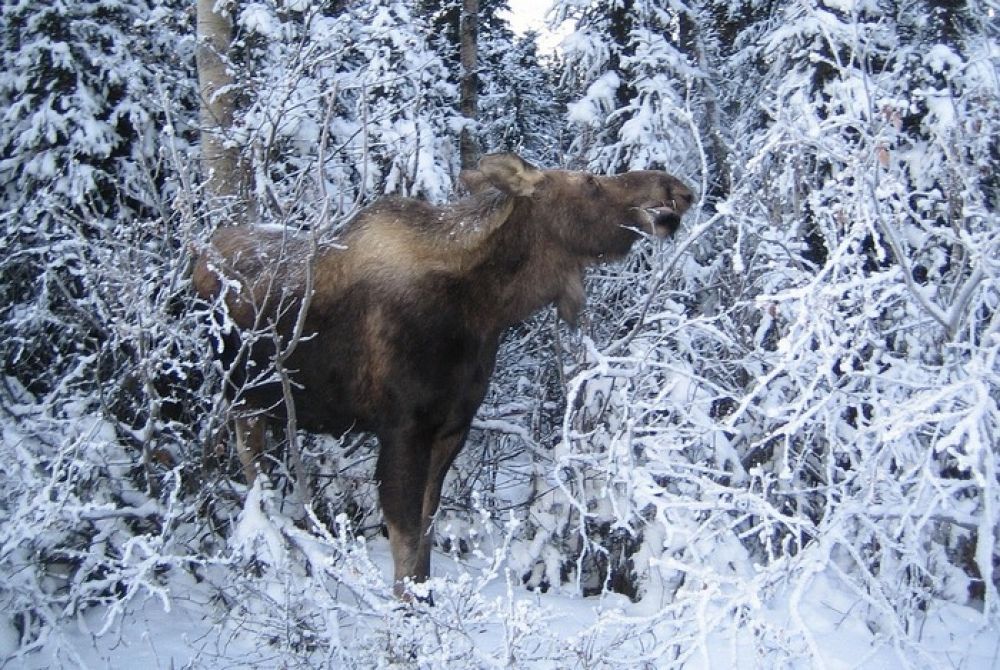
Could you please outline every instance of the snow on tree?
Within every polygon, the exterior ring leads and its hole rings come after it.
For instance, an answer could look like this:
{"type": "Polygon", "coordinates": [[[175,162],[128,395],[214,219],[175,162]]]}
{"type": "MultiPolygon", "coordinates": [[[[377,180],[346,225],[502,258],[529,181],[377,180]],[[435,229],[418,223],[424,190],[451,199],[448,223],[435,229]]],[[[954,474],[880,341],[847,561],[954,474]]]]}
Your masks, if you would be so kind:
{"type": "Polygon", "coordinates": [[[253,2],[237,6],[233,50],[229,56],[241,93],[231,141],[241,146],[254,182],[251,195],[261,209],[261,217],[289,223],[317,210],[314,203],[329,198],[335,202],[332,212],[348,213],[360,203],[387,192],[439,200],[451,192],[456,131],[448,105],[455,94],[442,70],[441,62],[426,44],[424,24],[413,16],[405,3],[388,1],[331,7],[326,3],[253,2]],[[324,162],[317,172],[317,156],[324,162]]]}
{"type": "MultiPolygon", "coordinates": [[[[482,153],[510,150],[520,151],[524,157],[537,161],[544,166],[559,165],[563,160],[564,139],[553,65],[538,53],[537,34],[532,33],[519,37],[515,36],[504,13],[508,8],[505,0],[490,0],[479,3],[477,42],[478,65],[476,75],[479,104],[474,121],[463,128],[472,128],[482,153]]],[[[419,3],[421,14],[425,16],[434,36],[431,43],[446,65],[451,81],[459,86],[463,69],[460,58],[462,4],[453,0],[440,1],[424,1],[419,3]]]]}
{"type": "Polygon", "coordinates": [[[757,254],[777,242],[763,257],[770,266],[758,279],[768,288],[756,300],[776,311],[757,328],[763,342],[774,338],[775,354],[736,411],[747,416],[759,413],[764,434],[782,435],[775,445],[780,489],[836,484],[837,496],[807,502],[824,529],[855,517],[864,522],[844,534],[844,543],[872,548],[851,557],[859,583],[892,594],[871,600],[872,608],[894,614],[887,625],[900,635],[930,597],[983,599],[986,612],[995,607],[997,576],[990,557],[996,552],[995,486],[981,474],[993,469],[996,396],[989,393],[996,371],[982,365],[993,345],[982,338],[993,327],[987,314],[998,295],[988,256],[997,243],[992,186],[979,168],[989,151],[967,128],[993,123],[997,80],[972,63],[988,62],[978,29],[969,29],[952,45],[930,42],[912,27],[913,13],[889,3],[848,12],[840,7],[789,6],[782,11],[780,25],[758,42],[775,90],[767,124],[751,148],[744,190],[726,207],[737,217],[753,206],[774,213],[757,227],[757,254]],[[858,500],[866,513],[853,512],[839,500],[858,500]],[[808,438],[786,427],[814,425],[808,438]],[[819,447],[824,471],[810,472],[819,447]],[[798,264],[775,263],[790,252],[798,264]],[[805,420],[810,415],[825,417],[820,425],[805,420]]]}
{"type": "Polygon", "coordinates": [[[495,51],[495,55],[488,52],[483,57],[496,63],[486,79],[481,97],[482,105],[480,126],[486,151],[513,151],[540,165],[549,166],[562,164],[566,141],[554,72],[550,63],[538,53],[537,33],[529,32],[512,43],[493,42],[485,47],[495,51]]]}
{"type": "Polygon", "coordinates": [[[354,42],[356,49],[349,57],[363,66],[352,85],[361,87],[355,112],[357,121],[366,121],[369,151],[375,158],[370,169],[376,193],[394,193],[437,200],[445,199],[452,189],[451,179],[457,172],[454,161],[454,140],[459,123],[449,103],[457,97],[441,61],[427,44],[425,26],[402,2],[361,3],[354,20],[359,29],[354,42]]]}
{"type": "MultiPolygon", "coordinates": [[[[591,163],[610,169],[630,160],[650,160],[647,146],[709,147],[711,126],[689,125],[691,143],[659,131],[634,144],[628,127],[643,127],[640,72],[675,73],[695,94],[683,104],[715,111],[732,173],[728,188],[710,189],[709,218],[690,229],[689,253],[651,259],[657,279],[632,285],[630,327],[602,335],[571,383],[556,478],[573,511],[555,526],[576,528],[581,568],[590,554],[606,587],[613,583],[613,562],[638,576],[638,596],[683,630],[714,584],[768,581],[767,589],[802,593],[821,571],[829,571],[858,597],[866,621],[895,644],[902,663],[922,653],[911,630],[934,599],[978,604],[987,623],[996,611],[996,479],[997,381],[994,306],[997,300],[995,176],[984,167],[996,153],[996,30],[971,17],[989,14],[967,6],[916,13],[893,3],[856,5],[796,3],[732,9],[714,2],[684,8],[619,2],[607,10],[565,2],[560,16],[577,16],[580,28],[567,42],[568,76],[583,94],[569,109],[569,119],[591,130],[573,147],[591,163]],[[661,50],[634,38],[651,15],[657,17],[661,50]]],[[[726,607],[755,607],[736,586],[726,607]]],[[[566,506],[564,497],[539,504],[541,512],[566,506]]],[[[612,281],[603,290],[620,297],[624,288],[612,281]]],[[[654,90],[678,91],[675,80],[654,90]]]]}
{"type": "MultiPolygon", "coordinates": [[[[79,317],[78,306],[88,304],[91,291],[102,287],[87,285],[88,241],[116,237],[122,220],[163,207],[170,192],[159,192],[165,181],[163,159],[158,150],[161,97],[177,94],[172,102],[182,108],[190,98],[190,84],[183,80],[183,70],[166,73],[159,79],[139,65],[132,54],[159,54],[166,48],[154,26],[181,19],[170,5],[88,2],[10,3],[3,11],[3,68],[0,95],[6,113],[0,121],[0,196],[3,206],[3,245],[7,252],[2,260],[3,357],[10,371],[33,389],[46,392],[64,382],[59,376],[79,364],[77,357],[94,344],[95,325],[79,317]],[[84,351],[75,347],[86,342],[84,351]]],[[[90,369],[78,371],[87,384],[90,369]]]]}
{"type": "Polygon", "coordinates": [[[580,132],[569,150],[570,156],[581,164],[597,170],[614,172],[628,169],[666,167],[685,175],[697,169],[698,150],[691,135],[694,122],[690,86],[703,75],[698,68],[678,47],[674,36],[677,31],[677,14],[655,1],[634,2],[556,3],[554,12],[556,21],[571,20],[576,21],[576,31],[563,41],[563,86],[570,99],[567,118],[580,132]]]}
{"type": "Polygon", "coordinates": [[[193,52],[190,24],[181,3],[84,2],[6,2],[0,21],[3,45],[0,99],[6,111],[0,123],[0,187],[3,257],[0,261],[0,353],[3,363],[0,397],[4,420],[2,492],[2,600],[23,651],[59,641],[52,637],[57,621],[100,605],[119,606],[125,598],[158,590],[157,576],[176,556],[174,529],[181,511],[170,498],[181,491],[181,462],[196,470],[196,445],[205,403],[198,391],[204,372],[184,284],[185,246],[192,233],[172,212],[184,188],[176,170],[186,163],[196,97],[192,70],[193,52]]]}

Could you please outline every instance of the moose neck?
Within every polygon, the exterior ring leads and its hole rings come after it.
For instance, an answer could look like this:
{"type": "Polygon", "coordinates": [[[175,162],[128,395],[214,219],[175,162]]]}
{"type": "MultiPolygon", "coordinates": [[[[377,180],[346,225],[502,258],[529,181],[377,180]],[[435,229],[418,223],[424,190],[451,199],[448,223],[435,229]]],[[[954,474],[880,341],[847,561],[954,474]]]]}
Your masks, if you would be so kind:
{"type": "Polygon", "coordinates": [[[471,292],[470,299],[474,301],[476,314],[491,330],[500,331],[524,320],[537,310],[553,302],[559,303],[561,315],[563,301],[569,292],[574,300],[582,301],[581,274],[588,260],[570,253],[553,233],[551,222],[536,212],[530,200],[518,198],[507,221],[486,241],[480,261],[469,271],[471,292]]]}

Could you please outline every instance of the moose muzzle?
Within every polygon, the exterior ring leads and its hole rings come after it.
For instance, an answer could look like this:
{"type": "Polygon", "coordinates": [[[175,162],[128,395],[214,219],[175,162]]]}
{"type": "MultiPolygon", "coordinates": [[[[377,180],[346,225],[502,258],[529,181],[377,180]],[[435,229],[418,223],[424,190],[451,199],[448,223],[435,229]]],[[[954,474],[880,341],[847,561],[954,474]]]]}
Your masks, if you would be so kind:
{"type": "Polygon", "coordinates": [[[643,210],[648,220],[648,224],[653,234],[662,239],[669,237],[675,233],[680,226],[681,214],[672,206],[662,206],[658,207],[650,207],[643,210]]]}

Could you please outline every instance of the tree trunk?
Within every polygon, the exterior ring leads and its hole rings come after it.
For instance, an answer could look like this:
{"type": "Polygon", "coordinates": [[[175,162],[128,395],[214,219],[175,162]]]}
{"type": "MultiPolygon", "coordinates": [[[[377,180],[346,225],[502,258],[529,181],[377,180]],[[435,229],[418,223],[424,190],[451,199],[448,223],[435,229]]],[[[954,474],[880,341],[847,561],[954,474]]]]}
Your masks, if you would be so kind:
{"type": "Polygon", "coordinates": [[[239,208],[242,204],[239,197],[245,180],[242,173],[239,148],[233,144],[227,145],[226,139],[233,122],[236,95],[233,75],[228,66],[228,54],[231,47],[233,28],[230,12],[234,4],[215,0],[197,0],[197,37],[196,64],[198,73],[200,97],[200,129],[203,169],[207,179],[206,186],[209,197],[228,200],[239,208]]]}
{"type": "MultiPolygon", "coordinates": [[[[722,123],[714,81],[708,80],[700,82],[704,105],[704,117],[699,121],[700,128],[708,140],[706,148],[713,176],[708,185],[709,193],[702,195],[723,200],[729,195],[732,185],[732,179],[729,150],[722,133],[722,123]]],[[[687,12],[680,12],[679,20],[680,48],[702,71],[708,73],[713,71],[707,55],[701,29],[694,16],[687,12]]],[[[735,22],[712,26],[722,34],[731,35],[727,46],[731,46],[733,40],[739,29],[735,22]]]]}
{"type": "Polygon", "coordinates": [[[463,0],[460,27],[460,60],[462,70],[460,84],[460,112],[467,121],[467,125],[462,130],[459,138],[461,167],[466,170],[476,167],[479,156],[479,148],[473,129],[473,125],[477,117],[478,89],[477,52],[479,9],[479,0],[463,0]]]}

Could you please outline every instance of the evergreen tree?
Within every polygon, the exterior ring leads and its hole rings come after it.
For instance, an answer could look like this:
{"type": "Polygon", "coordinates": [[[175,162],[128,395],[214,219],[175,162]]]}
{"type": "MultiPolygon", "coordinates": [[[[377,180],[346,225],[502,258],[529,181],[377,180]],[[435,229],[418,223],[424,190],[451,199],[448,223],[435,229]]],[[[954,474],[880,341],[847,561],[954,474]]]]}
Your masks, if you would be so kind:
{"type": "Polygon", "coordinates": [[[354,122],[368,122],[365,128],[370,155],[369,173],[377,192],[426,197],[435,200],[445,199],[451,190],[451,175],[457,174],[455,132],[458,111],[451,105],[458,95],[440,58],[430,49],[426,41],[427,28],[402,2],[386,0],[360,4],[353,15],[358,31],[348,59],[362,65],[352,76],[364,94],[356,99],[354,122]]]}
{"type": "Polygon", "coordinates": [[[606,172],[615,172],[628,169],[668,167],[677,174],[690,174],[698,171],[697,158],[699,152],[692,135],[698,129],[694,123],[700,101],[691,99],[690,83],[705,75],[679,49],[674,36],[677,31],[677,14],[654,0],[629,1],[623,2],[595,2],[581,7],[572,2],[556,3],[556,20],[575,20],[577,31],[564,42],[562,90],[569,99],[569,121],[581,131],[569,150],[573,159],[581,165],[606,172]]]}
{"type": "Polygon", "coordinates": [[[307,216],[326,193],[335,197],[334,211],[389,193],[439,199],[451,192],[451,173],[457,173],[455,88],[449,81],[439,57],[428,47],[425,24],[411,13],[406,2],[384,0],[368,3],[359,2],[332,9],[321,3],[249,3],[237,10],[236,50],[231,56],[243,95],[233,133],[244,149],[255,183],[253,191],[271,217],[287,222],[294,209],[307,216]],[[316,172],[316,159],[322,154],[324,165],[316,172]]]}
{"type": "MultiPolygon", "coordinates": [[[[477,27],[478,65],[475,73],[476,89],[480,102],[477,115],[470,125],[477,144],[485,151],[491,151],[489,132],[484,126],[490,123],[488,118],[493,112],[489,102],[505,86],[499,82],[505,75],[504,67],[509,64],[510,51],[514,48],[514,35],[503,13],[508,9],[507,0],[480,0],[478,4],[478,23],[477,27]]],[[[431,43],[446,67],[449,80],[459,87],[463,70],[461,59],[461,21],[463,4],[461,0],[422,0],[418,3],[420,15],[426,18],[432,37],[431,43]]],[[[456,98],[455,103],[456,110],[461,102],[456,98]]]]}
{"type": "Polygon", "coordinates": [[[541,59],[538,54],[537,33],[530,32],[514,41],[513,45],[494,42],[492,48],[500,48],[500,54],[487,53],[483,56],[499,63],[487,79],[481,99],[481,124],[485,152],[513,151],[540,165],[549,166],[561,164],[565,141],[562,118],[565,111],[556,98],[557,82],[551,61],[541,59]]]}
{"type": "MultiPolygon", "coordinates": [[[[0,22],[3,44],[0,104],[6,110],[0,119],[0,209],[3,213],[0,245],[6,250],[0,263],[0,350],[7,373],[21,378],[32,390],[45,391],[60,383],[61,376],[78,367],[80,358],[106,338],[107,314],[93,315],[92,292],[103,290],[85,271],[95,260],[88,244],[121,239],[145,217],[161,213],[172,196],[161,140],[183,143],[184,124],[195,105],[190,66],[191,42],[178,45],[167,30],[187,31],[186,2],[43,1],[5,3],[0,22]],[[161,134],[168,125],[174,134],[161,134]]],[[[91,383],[93,371],[85,366],[75,383],[91,383]]]]}
{"type": "MultiPolygon", "coordinates": [[[[419,0],[415,13],[427,22],[428,31],[435,49],[441,56],[453,82],[457,85],[461,71],[460,56],[462,0],[419,0]]],[[[480,67],[480,75],[489,76],[495,72],[499,63],[498,58],[498,48],[489,45],[510,44],[513,40],[513,33],[503,13],[509,9],[507,0],[479,0],[479,11],[478,39],[484,55],[480,67]]]]}

